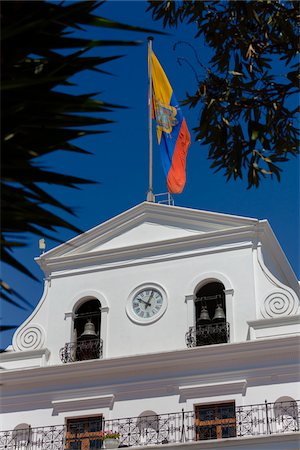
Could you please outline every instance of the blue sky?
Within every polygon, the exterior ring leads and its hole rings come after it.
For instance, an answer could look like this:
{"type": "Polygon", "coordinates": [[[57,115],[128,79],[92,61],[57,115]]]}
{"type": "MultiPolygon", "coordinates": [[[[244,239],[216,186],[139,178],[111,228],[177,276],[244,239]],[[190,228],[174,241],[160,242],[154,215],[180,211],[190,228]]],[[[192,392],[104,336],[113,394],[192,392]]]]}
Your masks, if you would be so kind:
{"type": "MultiPolygon", "coordinates": [[[[110,48],[106,50],[97,50],[98,54],[125,54],[123,58],[107,64],[106,68],[113,76],[94,73],[83,73],[75,79],[78,85],[72,92],[102,92],[100,98],[109,102],[125,105],[129,107],[109,114],[114,123],[106,127],[108,133],[80,139],[77,143],[91,152],[93,156],[66,154],[59,151],[39,161],[51,169],[98,181],[97,185],[85,186],[80,190],[74,190],[49,187],[49,192],[70,206],[74,207],[77,218],[63,216],[84,231],[146,200],[148,185],[148,131],[147,98],[148,83],[147,76],[147,34],[111,31],[92,28],[88,36],[99,39],[136,39],[142,41],[139,47],[110,48]]],[[[207,149],[194,141],[193,129],[199,120],[200,110],[182,109],[192,136],[192,141],[187,160],[187,184],[182,194],[174,196],[175,205],[268,220],[296,274],[300,279],[299,254],[299,159],[294,159],[282,166],[283,170],[281,182],[269,180],[263,182],[260,188],[247,190],[247,181],[227,182],[222,173],[214,174],[207,159],[207,149]]],[[[175,52],[174,44],[184,41],[194,46],[203,65],[207,64],[210,50],[200,41],[194,39],[195,27],[182,25],[177,29],[168,30],[169,36],[154,36],[153,48],[168,77],[178,100],[184,99],[186,92],[193,93],[196,89],[196,82],[193,72],[187,64],[179,65],[178,58],[184,57],[198,70],[200,69],[191,48],[185,44],[177,44],[175,52]]],[[[9,283],[35,306],[43,293],[43,274],[33,259],[39,255],[38,238],[28,236],[28,246],[14,254],[40,279],[38,283],[4,266],[1,273],[9,283]]],[[[142,1],[125,1],[109,1],[97,10],[99,15],[121,22],[161,30],[163,25],[152,21],[150,14],[145,12],[146,3],[142,1]]],[[[31,310],[20,310],[3,302],[1,314],[4,323],[18,325],[27,318],[31,310]]],[[[166,192],[165,180],[159,158],[156,138],[154,133],[154,193],[166,192]]],[[[13,332],[4,332],[1,337],[1,347],[9,345],[13,332]]],[[[74,233],[58,230],[57,237],[63,241],[73,237],[74,233]]],[[[47,241],[47,250],[56,246],[54,242],[47,241]]]]}

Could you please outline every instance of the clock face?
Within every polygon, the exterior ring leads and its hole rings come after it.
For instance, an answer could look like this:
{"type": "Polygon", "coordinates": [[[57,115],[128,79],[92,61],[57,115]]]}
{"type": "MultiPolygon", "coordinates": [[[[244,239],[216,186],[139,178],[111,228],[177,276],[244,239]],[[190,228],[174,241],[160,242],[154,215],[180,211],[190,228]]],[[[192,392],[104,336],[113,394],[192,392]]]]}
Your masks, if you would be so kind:
{"type": "Polygon", "coordinates": [[[127,301],[126,310],[127,314],[132,321],[139,324],[148,324],[154,322],[160,318],[164,313],[167,307],[167,297],[165,292],[162,288],[157,286],[154,284],[148,284],[135,289],[129,296],[127,301]]]}
{"type": "Polygon", "coordinates": [[[143,319],[149,319],[157,315],[160,311],[163,305],[163,298],[161,294],[158,290],[152,289],[148,289],[144,290],[135,295],[132,301],[132,308],[133,312],[138,318],[143,319]]]}

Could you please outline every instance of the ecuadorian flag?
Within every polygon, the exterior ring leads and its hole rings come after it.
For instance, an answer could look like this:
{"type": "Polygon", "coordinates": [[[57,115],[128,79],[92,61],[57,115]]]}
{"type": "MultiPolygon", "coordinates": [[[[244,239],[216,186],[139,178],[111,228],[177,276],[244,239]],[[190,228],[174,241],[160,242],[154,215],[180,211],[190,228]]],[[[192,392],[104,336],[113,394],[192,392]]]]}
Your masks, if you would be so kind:
{"type": "Polygon", "coordinates": [[[153,112],[156,123],[157,136],[163,167],[167,180],[168,191],[175,194],[181,193],[185,185],[186,179],[186,158],[190,142],[190,134],[187,125],[169,82],[158,60],[153,52],[151,52],[152,58],[152,75],[153,97],[153,112]]]}

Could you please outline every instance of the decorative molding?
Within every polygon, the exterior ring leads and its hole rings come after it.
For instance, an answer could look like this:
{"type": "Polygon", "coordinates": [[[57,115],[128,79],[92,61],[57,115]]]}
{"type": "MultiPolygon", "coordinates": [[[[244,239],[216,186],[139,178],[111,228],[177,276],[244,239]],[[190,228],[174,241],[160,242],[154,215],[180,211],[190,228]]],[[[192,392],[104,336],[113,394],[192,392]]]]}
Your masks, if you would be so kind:
{"type": "Polygon", "coordinates": [[[104,388],[111,385],[115,386],[119,384],[126,386],[131,381],[136,385],[139,379],[142,383],[151,382],[157,387],[157,381],[167,380],[171,385],[175,383],[175,378],[183,380],[187,376],[186,367],[188,371],[190,384],[196,384],[208,377],[211,382],[231,381],[228,375],[235,373],[237,380],[269,376],[271,371],[291,377],[298,376],[298,367],[295,355],[299,348],[299,336],[289,336],[227,344],[214,345],[143,355],[138,355],[97,360],[81,361],[76,363],[64,364],[29,370],[5,370],[1,375],[3,383],[7,388],[12,385],[17,385],[28,393],[31,389],[44,389],[48,382],[52,382],[52,388],[70,389],[70,386],[81,386],[86,385],[104,388]]]}
{"type": "Polygon", "coordinates": [[[226,275],[221,272],[204,272],[206,273],[202,273],[196,277],[189,283],[188,292],[193,292],[195,293],[200,287],[208,282],[212,281],[216,281],[221,282],[224,286],[225,289],[224,292],[229,294],[233,294],[234,290],[233,290],[231,281],[230,281],[226,275]]]}
{"type": "Polygon", "coordinates": [[[13,336],[12,344],[15,351],[19,350],[18,349],[17,336],[19,336],[30,322],[32,321],[37,314],[41,308],[47,296],[50,284],[50,280],[45,280],[44,283],[44,288],[42,296],[37,305],[32,312],[28,318],[18,327],[13,336]]]}
{"type": "Polygon", "coordinates": [[[278,280],[270,271],[266,266],[264,262],[262,252],[261,245],[258,245],[256,254],[257,256],[257,261],[261,270],[263,274],[270,284],[275,291],[269,293],[263,300],[260,306],[260,310],[261,314],[264,318],[272,318],[281,316],[296,315],[299,307],[299,299],[295,291],[278,280]]]}
{"type": "Polygon", "coordinates": [[[75,313],[72,311],[68,312],[66,312],[65,315],[65,320],[68,320],[66,319],[71,318],[73,321],[75,317],[75,313]]]}
{"type": "Polygon", "coordinates": [[[45,340],[45,333],[44,329],[41,325],[35,324],[30,324],[29,326],[22,328],[18,330],[14,337],[13,343],[13,347],[15,351],[24,351],[29,350],[40,349],[43,347],[45,340]]]}
{"type": "Polygon", "coordinates": [[[160,380],[159,385],[156,380],[152,380],[147,382],[136,382],[125,385],[119,387],[118,392],[115,393],[116,397],[116,401],[123,401],[135,399],[140,399],[144,400],[147,398],[155,398],[168,396],[173,395],[178,395],[179,393],[178,387],[171,384],[170,380],[164,381],[160,380]]]}
{"type": "Polygon", "coordinates": [[[109,408],[111,409],[114,403],[115,397],[112,393],[109,395],[97,396],[76,398],[56,400],[52,400],[53,412],[54,415],[58,415],[59,413],[72,411],[85,410],[99,408],[109,408]]]}
{"type": "Polygon", "coordinates": [[[300,322],[300,315],[292,315],[290,316],[281,316],[272,318],[262,319],[255,320],[247,322],[250,328],[250,339],[257,339],[272,338],[275,332],[278,335],[299,335],[300,331],[298,326],[300,322]],[[277,328],[277,330],[273,329],[277,328]]]}
{"type": "Polygon", "coordinates": [[[261,307],[261,313],[264,318],[272,318],[282,316],[295,315],[297,311],[298,307],[296,298],[287,290],[283,291],[273,292],[266,296],[261,307]]]}
{"type": "Polygon", "coordinates": [[[280,287],[289,286],[297,296],[300,297],[300,292],[299,281],[290,265],[290,264],[277,239],[270,225],[267,220],[263,220],[259,222],[257,227],[258,231],[258,250],[260,258],[265,266],[263,255],[263,249],[267,249],[271,256],[273,260],[277,261],[277,263],[286,278],[286,282],[280,287]]]}
{"type": "Polygon", "coordinates": [[[188,399],[216,396],[222,395],[241,394],[245,397],[247,386],[247,379],[242,379],[244,380],[228,381],[217,383],[213,383],[197,385],[183,386],[179,386],[180,397],[180,401],[184,401],[188,399]]]}
{"type": "Polygon", "coordinates": [[[124,228],[128,230],[128,225],[133,226],[147,221],[161,223],[162,219],[165,224],[201,231],[204,226],[205,231],[209,229],[217,230],[233,228],[237,228],[245,226],[252,226],[258,223],[257,219],[245,217],[181,207],[175,206],[169,206],[155,203],[143,202],[120,214],[75,237],[53,249],[48,251],[39,257],[37,261],[40,265],[49,258],[54,258],[77,252],[79,247],[83,248],[83,252],[88,251],[92,248],[124,232],[124,228]]]}
{"type": "Polygon", "coordinates": [[[234,292],[234,289],[225,289],[224,291],[225,295],[229,295],[233,296],[234,292]]]}
{"type": "Polygon", "coordinates": [[[117,248],[79,254],[73,254],[51,258],[44,261],[50,274],[52,271],[51,278],[57,278],[71,274],[87,273],[92,270],[103,270],[113,268],[156,262],[157,260],[162,261],[213,253],[224,252],[246,248],[252,248],[252,242],[254,230],[254,226],[244,226],[237,228],[221,230],[199,234],[192,236],[170,239],[149,243],[133,245],[128,247],[117,248]],[[59,272],[63,269],[63,273],[59,272]]]}
{"type": "Polygon", "coordinates": [[[43,358],[43,357],[47,360],[49,359],[50,353],[49,349],[45,348],[40,349],[28,350],[29,351],[23,350],[21,354],[19,351],[7,351],[0,354],[0,361],[4,363],[6,362],[13,361],[34,359],[39,358],[43,358]]]}
{"type": "Polygon", "coordinates": [[[251,328],[260,329],[271,327],[276,327],[281,326],[292,325],[300,323],[300,315],[295,315],[291,316],[275,317],[274,318],[260,319],[246,322],[251,328]]]}
{"type": "Polygon", "coordinates": [[[295,356],[299,349],[299,336],[249,341],[241,343],[225,344],[166,352],[98,360],[92,360],[60,365],[35,368],[29,370],[25,367],[18,370],[3,370],[1,377],[4,390],[0,407],[4,413],[17,411],[30,404],[32,409],[43,409],[51,407],[51,400],[66,400],[66,398],[83,398],[114,394],[117,401],[170,395],[169,390],[171,386],[175,396],[179,394],[179,386],[184,387],[184,385],[195,386],[214,383],[221,386],[225,382],[248,380],[248,386],[269,385],[274,384],[271,374],[276,374],[280,383],[292,383],[299,379],[299,368],[295,356]]]}
{"type": "MultiPolygon", "coordinates": [[[[69,308],[68,306],[69,311],[73,311],[75,314],[75,310],[77,310],[79,306],[89,299],[93,298],[98,299],[101,305],[101,311],[105,308],[109,308],[108,302],[106,298],[100,291],[91,289],[87,289],[78,293],[74,296],[69,304],[69,308]]],[[[64,313],[67,314],[69,313],[64,313]]]]}

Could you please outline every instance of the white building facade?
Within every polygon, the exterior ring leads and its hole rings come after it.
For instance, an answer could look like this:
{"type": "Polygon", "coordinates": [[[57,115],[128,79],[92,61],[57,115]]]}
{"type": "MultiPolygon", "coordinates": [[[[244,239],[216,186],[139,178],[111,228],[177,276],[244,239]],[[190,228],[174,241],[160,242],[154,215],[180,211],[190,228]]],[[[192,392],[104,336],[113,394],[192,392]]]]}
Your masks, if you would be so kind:
{"type": "Polygon", "coordinates": [[[267,221],[145,202],[41,255],[37,261],[46,276],[44,294],[32,314],[16,331],[12,344],[2,356],[2,385],[0,449],[53,449],[93,450],[110,445],[103,437],[103,431],[111,430],[119,435],[114,444],[120,447],[197,449],[240,448],[288,450],[299,448],[299,284],[267,221]]]}

